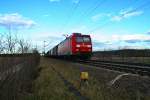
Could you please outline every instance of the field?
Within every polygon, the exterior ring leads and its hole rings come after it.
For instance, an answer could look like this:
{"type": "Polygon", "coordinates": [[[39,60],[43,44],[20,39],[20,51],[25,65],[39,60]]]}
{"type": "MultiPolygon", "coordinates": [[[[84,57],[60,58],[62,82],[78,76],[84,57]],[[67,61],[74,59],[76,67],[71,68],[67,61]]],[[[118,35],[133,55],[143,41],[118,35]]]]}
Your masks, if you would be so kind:
{"type": "Polygon", "coordinates": [[[42,59],[40,63],[39,69],[40,67],[39,74],[38,78],[34,81],[33,88],[32,86],[33,93],[24,97],[24,100],[77,100],[77,99],[74,95],[74,94],[69,92],[63,81],[61,80],[57,74],[52,68],[51,64],[53,63],[49,62],[49,59],[42,59]]]}
{"type": "Polygon", "coordinates": [[[60,100],[58,99],[65,100],[80,100],[80,97],[78,96],[72,91],[70,89],[60,77],[57,72],[58,72],[68,81],[80,92],[82,96],[87,98],[91,100],[141,100],[149,100],[150,96],[150,79],[147,77],[143,77],[131,74],[123,76],[121,79],[117,80],[116,81],[115,83],[111,84],[112,81],[115,80],[118,75],[123,74],[123,73],[107,70],[100,68],[94,68],[91,66],[79,64],[75,64],[70,62],[53,59],[47,58],[42,58],[40,65],[40,69],[38,78],[34,81],[32,91],[34,92],[27,96],[26,95],[26,100],[60,100]],[[84,85],[80,87],[80,74],[81,70],[89,72],[89,76],[88,85],[84,85]],[[56,71],[53,70],[55,69],[56,71]]]}
{"type": "Polygon", "coordinates": [[[4,56],[0,58],[1,65],[0,76],[0,88],[1,86],[0,95],[0,99],[3,100],[82,100],[80,99],[87,100],[113,100],[127,100],[150,100],[150,78],[146,76],[140,76],[132,74],[126,74],[122,72],[108,70],[101,68],[97,68],[93,66],[86,65],[75,63],[70,62],[62,60],[41,57],[41,61],[38,55],[25,55],[23,56],[14,56],[12,57],[8,56],[4,56]],[[89,79],[87,83],[83,83],[80,87],[80,74],[83,70],[89,73],[89,79]]]}
{"type": "Polygon", "coordinates": [[[115,50],[105,51],[101,51],[93,52],[93,53],[92,59],[95,59],[107,61],[122,62],[136,63],[149,64],[150,64],[150,50],[148,49],[122,49],[120,50],[115,50]]]}
{"type": "Polygon", "coordinates": [[[134,63],[149,64],[150,64],[150,57],[118,57],[112,56],[108,57],[102,56],[104,57],[100,56],[94,56],[90,59],[96,60],[107,61],[119,62],[123,62],[134,63]]]}
{"type": "Polygon", "coordinates": [[[31,91],[30,89],[32,84],[32,80],[37,76],[38,65],[40,58],[40,56],[36,54],[22,54],[24,55],[19,54],[17,55],[1,55],[0,60],[0,93],[0,99],[3,100],[20,100],[20,98],[24,95],[25,95],[31,91]]]}

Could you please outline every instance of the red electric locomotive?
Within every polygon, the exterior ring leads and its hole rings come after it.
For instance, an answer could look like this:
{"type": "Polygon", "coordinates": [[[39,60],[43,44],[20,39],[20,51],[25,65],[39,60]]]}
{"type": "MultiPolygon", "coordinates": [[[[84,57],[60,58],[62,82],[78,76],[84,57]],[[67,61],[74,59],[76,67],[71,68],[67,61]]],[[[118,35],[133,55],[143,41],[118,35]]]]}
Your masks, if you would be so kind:
{"type": "Polygon", "coordinates": [[[47,53],[48,56],[63,57],[72,57],[81,58],[85,58],[85,59],[90,57],[92,53],[92,44],[90,35],[83,35],[80,33],[73,33],[72,35],[68,37],[63,41],[59,44],[49,51],[47,53]]]}

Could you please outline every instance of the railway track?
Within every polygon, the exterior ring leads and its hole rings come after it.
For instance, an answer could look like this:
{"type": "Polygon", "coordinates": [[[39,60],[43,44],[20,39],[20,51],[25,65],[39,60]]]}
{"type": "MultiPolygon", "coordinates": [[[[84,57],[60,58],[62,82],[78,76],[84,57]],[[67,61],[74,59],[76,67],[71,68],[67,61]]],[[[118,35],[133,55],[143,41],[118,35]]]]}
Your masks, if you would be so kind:
{"type": "Polygon", "coordinates": [[[112,70],[116,70],[122,72],[130,73],[134,74],[138,74],[144,76],[150,76],[150,66],[146,65],[142,65],[144,66],[140,65],[129,64],[123,63],[109,62],[94,60],[76,60],[75,62],[81,63],[84,64],[91,65],[97,67],[99,67],[112,70]]]}

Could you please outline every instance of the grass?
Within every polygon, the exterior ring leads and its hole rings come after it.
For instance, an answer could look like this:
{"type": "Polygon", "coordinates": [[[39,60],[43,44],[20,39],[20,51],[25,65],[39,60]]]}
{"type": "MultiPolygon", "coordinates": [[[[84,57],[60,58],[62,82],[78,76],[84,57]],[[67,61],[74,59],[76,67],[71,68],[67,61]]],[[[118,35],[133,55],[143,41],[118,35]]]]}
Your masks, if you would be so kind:
{"type": "MultiPolygon", "coordinates": [[[[82,95],[90,99],[91,100],[140,100],[135,92],[135,94],[131,91],[129,92],[124,88],[125,89],[115,88],[114,89],[107,86],[105,82],[106,81],[105,78],[110,78],[109,80],[111,80],[111,78],[113,75],[109,74],[103,74],[107,76],[100,76],[99,79],[93,75],[91,74],[89,74],[89,82],[88,86],[79,87],[80,77],[80,68],[85,66],[87,65],[75,65],[75,64],[63,61],[61,61],[53,59],[48,59],[42,58],[40,65],[40,67],[39,67],[41,70],[37,79],[33,82],[32,93],[24,97],[24,100],[77,100],[80,98],[77,98],[74,94],[69,92],[68,88],[60,78],[55,71],[52,70],[51,66],[55,67],[55,69],[59,72],[80,91],[82,95]]],[[[145,96],[144,98],[143,95],[139,98],[143,98],[141,100],[149,100],[149,97],[145,96]]],[[[97,73],[96,70],[95,73],[97,73]]],[[[98,71],[99,72],[101,73],[102,72],[98,71]]]]}
{"type": "MultiPolygon", "coordinates": [[[[80,70],[76,68],[72,68],[71,66],[72,66],[70,62],[70,67],[66,67],[69,66],[64,63],[55,63],[56,69],[57,71],[61,72],[62,75],[72,83],[74,84],[74,85],[82,94],[83,95],[87,97],[92,100],[104,100],[104,98],[108,98],[104,96],[103,93],[105,91],[101,91],[103,90],[103,86],[101,86],[99,85],[97,80],[94,78],[90,76],[88,84],[89,82],[89,84],[90,85],[86,86],[79,88],[80,76],[80,70]]],[[[108,99],[106,100],[108,100],[112,99],[110,98],[108,99]]]]}
{"type": "Polygon", "coordinates": [[[32,81],[36,75],[38,63],[40,59],[40,57],[39,55],[29,54],[27,56],[25,55],[7,55],[8,54],[4,55],[0,55],[0,78],[1,76],[0,83],[0,88],[1,86],[0,93],[0,100],[7,100],[15,98],[15,100],[19,100],[17,99],[26,92],[29,92],[32,81]]]}
{"type": "Polygon", "coordinates": [[[77,98],[73,95],[75,94],[70,93],[64,83],[59,77],[55,71],[53,70],[52,69],[50,65],[52,64],[47,62],[49,61],[47,60],[42,59],[39,68],[40,66],[41,71],[39,72],[39,76],[33,83],[33,89],[32,87],[33,93],[29,95],[24,97],[24,100],[77,100],[77,98]]]}
{"type": "MultiPolygon", "coordinates": [[[[80,72],[81,67],[77,67],[77,66],[81,66],[83,67],[87,65],[78,65],[76,66],[72,63],[65,62],[63,61],[59,61],[59,64],[58,62],[57,64],[58,60],[52,60],[53,64],[55,67],[57,71],[58,71],[77,88],[82,94],[83,95],[87,97],[92,100],[136,100],[138,97],[136,93],[136,90],[135,92],[134,90],[135,94],[131,91],[132,92],[128,92],[125,88],[121,89],[119,88],[114,89],[109,87],[106,84],[103,79],[100,81],[97,79],[98,78],[92,75],[88,75],[90,76],[89,79],[89,85],[85,87],[81,88],[79,88],[80,72]]],[[[140,98],[142,98],[144,100],[149,100],[149,97],[145,96],[144,98],[143,94],[140,98]]],[[[108,76],[108,78],[111,77],[111,73],[110,76],[108,76]]],[[[108,75],[109,75],[110,74],[105,74],[108,75]]]]}

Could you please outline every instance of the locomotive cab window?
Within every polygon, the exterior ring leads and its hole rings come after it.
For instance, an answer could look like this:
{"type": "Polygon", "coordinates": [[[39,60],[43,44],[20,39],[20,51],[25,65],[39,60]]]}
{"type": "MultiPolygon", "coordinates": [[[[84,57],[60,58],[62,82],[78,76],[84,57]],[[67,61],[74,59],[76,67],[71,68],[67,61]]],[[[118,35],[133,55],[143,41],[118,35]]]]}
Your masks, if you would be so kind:
{"type": "Polygon", "coordinates": [[[88,37],[83,37],[83,41],[86,42],[90,42],[90,38],[88,37]]]}
{"type": "Polygon", "coordinates": [[[76,42],[90,42],[90,37],[76,37],[76,42]]]}
{"type": "Polygon", "coordinates": [[[83,38],[81,37],[76,37],[76,42],[83,42],[83,38]]]}

